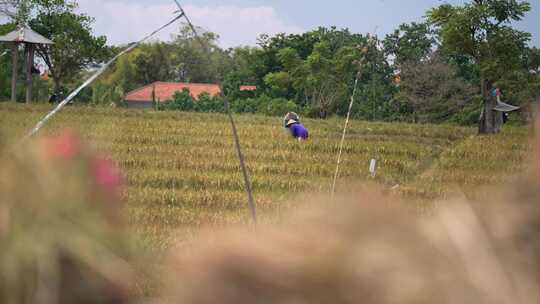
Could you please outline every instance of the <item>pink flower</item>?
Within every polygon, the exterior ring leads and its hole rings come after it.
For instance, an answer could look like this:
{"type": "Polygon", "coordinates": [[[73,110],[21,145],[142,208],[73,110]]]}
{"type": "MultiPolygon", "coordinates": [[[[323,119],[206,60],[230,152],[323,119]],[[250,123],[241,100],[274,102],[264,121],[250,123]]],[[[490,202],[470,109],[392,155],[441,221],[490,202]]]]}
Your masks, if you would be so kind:
{"type": "Polygon", "coordinates": [[[91,164],[91,173],[98,188],[110,199],[117,200],[119,197],[122,185],[123,185],[123,178],[119,171],[112,161],[104,158],[95,158],[91,164]]]}
{"type": "Polygon", "coordinates": [[[45,139],[45,144],[47,155],[54,158],[59,158],[65,160],[70,160],[74,159],[77,155],[81,153],[82,147],[82,143],[79,137],[74,131],[68,129],[61,132],[59,135],[45,139]]]}

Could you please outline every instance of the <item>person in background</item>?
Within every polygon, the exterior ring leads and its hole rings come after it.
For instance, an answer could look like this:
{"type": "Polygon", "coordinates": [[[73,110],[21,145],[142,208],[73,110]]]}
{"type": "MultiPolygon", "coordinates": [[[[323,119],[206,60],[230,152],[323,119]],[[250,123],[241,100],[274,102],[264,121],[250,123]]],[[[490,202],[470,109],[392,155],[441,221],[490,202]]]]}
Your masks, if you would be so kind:
{"type": "Polygon", "coordinates": [[[503,117],[503,124],[506,124],[508,122],[509,118],[509,113],[505,112],[502,113],[503,117]]]}
{"type": "Polygon", "coordinates": [[[284,119],[285,127],[289,130],[291,134],[294,138],[300,140],[298,141],[307,140],[309,137],[309,133],[307,129],[300,123],[299,115],[293,112],[288,112],[284,119]]]}
{"type": "Polygon", "coordinates": [[[497,99],[497,103],[500,103],[501,101],[502,96],[502,92],[500,88],[496,85],[495,85],[492,90],[491,92],[492,96],[496,98],[497,99]]]}
{"type": "Polygon", "coordinates": [[[288,112],[285,116],[283,120],[284,126],[285,127],[287,127],[287,123],[291,120],[293,120],[299,122],[300,122],[300,117],[297,113],[293,112],[288,112]]]}

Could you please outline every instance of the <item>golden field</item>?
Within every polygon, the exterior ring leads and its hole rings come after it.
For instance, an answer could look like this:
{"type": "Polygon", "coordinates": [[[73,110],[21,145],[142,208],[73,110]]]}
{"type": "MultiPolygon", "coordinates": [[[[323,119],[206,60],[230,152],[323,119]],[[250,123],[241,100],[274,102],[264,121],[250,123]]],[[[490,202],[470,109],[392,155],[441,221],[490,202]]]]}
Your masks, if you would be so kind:
{"type": "MultiPolygon", "coordinates": [[[[51,134],[60,129],[71,128],[82,134],[85,138],[104,151],[122,168],[127,180],[125,195],[127,202],[127,217],[139,245],[150,250],[161,250],[194,237],[201,227],[217,228],[234,224],[250,223],[247,200],[227,117],[221,114],[209,114],[162,112],[139,112],[108,108],[68,107],[51,120],[40,134],[51,134]]],[[[377,159],[379,165],[375,182],[389,188],[398,189],[405,199],[422,210],[430,208],[432,202],[457,189],[471,193],[480,186],[504,183],[522,169],[528,149],[528,130],[524,127],[505,127],[503,134],[491,137],[476,137],[474,128],[445,125],[422,125],[353,121],[350,126],[341,167],[340,185],[349,185],[371,179],[368,170],[370,159],[377,159]]],[[[281,125],[280,118],[246,115],[236,116],[242,146],[252,180],[257,207],[262,223],[278,220],[282,212],[301,203],[293,199],[304,193],[328,193],[332,183],[343,120],[337,119],[303,121],[312,134],[309,142],[299,143],[291,139],[281,125]]],[[[4,148],[14,144],[52,107],[45,105],[15,105],[0,102],[0,132],[4,148]]]]}

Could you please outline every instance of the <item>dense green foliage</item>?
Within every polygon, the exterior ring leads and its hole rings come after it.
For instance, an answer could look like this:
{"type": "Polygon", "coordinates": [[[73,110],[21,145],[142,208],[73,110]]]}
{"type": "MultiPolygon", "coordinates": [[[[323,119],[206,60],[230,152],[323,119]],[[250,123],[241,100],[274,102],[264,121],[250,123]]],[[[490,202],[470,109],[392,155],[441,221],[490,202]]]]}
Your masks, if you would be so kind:
{"type": "Polygon", "coordinates": [[[422,62],[415,62],[411,61],[407,62],[401,66],[401,74],[402,80],[400,88],[395,96],[395,100],[406,106],[410,111],[414,117],[414,121],[421,122],[440,122],[449,120],[452,116],[458,113],[467,105],[473,103],[473,97],[476,90],[471,85],[458,76],[458,71],[457,67],[447,63],[438,55],[434,55],[422,62]]]}
{"type": "Polygon", "coordinates": [[[486,0],[474,0],[461,5],[452,6],[448,4],[444,4],[428,12],[428,19],[435,27],[441,42],[440,48],[443,53],[464,58],[476,66],[479,74],[479,86],[481,90],[483,102],[483,107],[479,125],[479,132],[485,134],[498,133],[502,119],[502,114],[493,110],[497,102],[490,92],[495,88],[503,89],[507,97],[514,97],[513,102],[523,105],[533,100],[535,96],[529,95],[517,96],[518,89],[522,92],[527,91],[527,87],[534,86],[527,75],[531,73],[527,69],[528,62],[526,58],[526,54],[534,51],[527,51],[527,43],[530,39],[530,34],[513,28],[511,23],[519,21],[532,9],[528,1],[486,0]],[[508,79],[518,80],[511,85],[508,85],[508,79]],[[507,86],[503,86],[506,81],[507,86]]]}
{"type": "MultiPolygon", "coordinates": [[[[522,18],[531,8],[527,1],[488,1],[474,0],[459,6],[444,4],[429,11],[426,20],[402,25],[385,37],[372,37],[333,27],[317,29],[300,34],[261,35],[257,47],[220,48],[217,34],[204,32],[198,40],[187,27],[181,27],[171,42],[153,42],[145,44],[119,60],[95,83],[80,94],[78,102],[95,104],[114,103],[120,106],[125,95],[130,91],[156,81],[220,83],[235,112],[279,115],[292,110],[309,117],[320,118],[346,114],[361,59],[365,51],[366,61],[362,68],[352,114],[355,119],[420,122],[443,122],[476,123],[481,106],[481,80],[490,81],[502,89],[505,100],[513,104],[525,106],[539,98],[540,76],[540,50],[527,47],[530,34],[513,29],[511,22],[522,18]],[[240,85],[257,85],[256,92],[240,92],[240,85]]],[[[71,89],[80,83],[80,72],[108,56],[104,37],[92,37],[90,29],[92,18],[74,13],[75,2],[34,0],[29,16],[31,25],[47,36],[53,38],[59,47],[49,53],[50,67],[54,81],[38,81],[37,85],[45,88],[64,83],[71,89]],[[66,53],[65,41],[75,41],[73,50],[66,53]],[[84,54],[80,58],[74,54],[84,54]]],[[[179,92],[170,103],[154,107],[163,110],[175,110],[209,112],[223,112],[223,99],[204,96],[195,102],[186,92],[179,92]]],[[[0,69],[0,98],[6,99],[9,81],[10,57],[4,55],[0,69]]],[[[125,46],[114,46],[110,51],[117,52],[125,46]]],[[[4,33],[12,24],[0,27],[4,33]]]]}

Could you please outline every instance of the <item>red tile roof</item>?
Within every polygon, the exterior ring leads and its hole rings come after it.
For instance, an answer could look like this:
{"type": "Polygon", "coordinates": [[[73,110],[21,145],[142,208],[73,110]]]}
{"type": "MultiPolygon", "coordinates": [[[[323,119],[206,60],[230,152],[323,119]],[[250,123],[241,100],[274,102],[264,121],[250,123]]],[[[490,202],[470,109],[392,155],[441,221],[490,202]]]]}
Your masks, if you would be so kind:
{"type": "Polygon", "coordinates": [[[257,86],[253,86],[245,85],[244,86],[240,86],[240,91],[255,91],[257,90],[257,86]]]}
{"type": "Polygon", "coordinates": [[[199,95],[204,92],[208,93],[212,96],[220,95],[221,91],[220,87],[216,84],[185,83],[156,82],[130,92],[123,98],[128,102],[132,101],[145,102],[152,102],[152,93],[155,89],[155,95],[156,101],[165,102],[173,99],[174,94],[177,92],[181,92],[184,88],[188,88],[193,98],[198,99],[199,95]]]}

